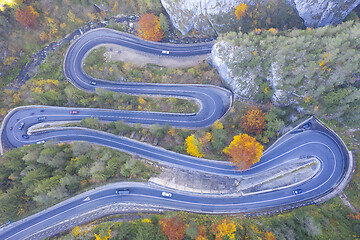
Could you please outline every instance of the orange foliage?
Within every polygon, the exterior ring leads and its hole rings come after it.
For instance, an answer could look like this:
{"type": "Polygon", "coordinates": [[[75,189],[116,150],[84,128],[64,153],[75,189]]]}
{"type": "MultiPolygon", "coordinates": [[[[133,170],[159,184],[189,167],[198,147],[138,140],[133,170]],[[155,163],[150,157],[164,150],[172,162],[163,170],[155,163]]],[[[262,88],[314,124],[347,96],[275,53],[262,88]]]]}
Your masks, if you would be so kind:
{"type": "Polygon", "coordinates": [[[202,225],[198,226],[198,236],[194,239],[197,240],[206,240],[208,239],[206,233],[206,227],[202,225]]]}
{"type": "Polygon", "coordinates": [[[161,28],[159,18],[152,13],[148,13],[150,14],[145,14],[141,16],[139,20],[140,28],[139,30],[138,28],[138,36],[143,39],[151,41],[159,41],[161,40],[163,36],[163,32],[161,28]]]}
{"type": "Polygon", "coordinates": [[[249,109],[242,119],[241,124],[242,129],[246,132],[249,133],[260,134],[263,130],[264,129],[266,124],[265,120],[265,116],[266,114],[256,107],[253,107],[249,109]]]}
{"type": "Polygon", "coordinates": [[[236,17],[238,20],[242,18],[244,15],[245,17],[246,12],[248,9],[248,8],[247,4],[243,3],[241,3],[234,9],[236,9],[235,12],[236,17]]]}
{"type": "Polygon", "coordinates": [[[31,6],[26,6],[28,7],[24,7],[22,11],[19,7],[16,11],[15,14],[15,19],[23,26],[29,28],[35,28],[37,23],[37,20],[39,16],[39,13],[35,11],[33,7],[31,6]]]}
{"type": "Polygon", "coordinates": [[[244,170],[248,169],[254,164],[259,161],[262,155],[263,150],[263,146],[257,142],[254,138],[246,134],[238,134],[240,135],[234,136],[233,140],[228,147],[223,150],[224,153],[231,157],[231,160],[239,169],[244,170]]]}
{"type": "Polygon", "coordinates": [[[184,222],[180,221],[177,217],[173,217],[169,219],[164,218],[158,222],[160,223],[162,232],[167,236],[169,240],[182,240],[185,236],[185,230],[186,226],[185,226],[184,222]]]}
{"type": "Polygon", "coordinates": [[[349,214],[348,213],[347,218],[351,217],[357,220],[360,220],[360,212],[359,212],[355,215],[349,214]]]}
{"type": "Polygon", "coordinates": [[[264,234],[264,239],[267,240],[276,240],[276,238],[272,232],[267,232],[267,230],[264,234]]]}

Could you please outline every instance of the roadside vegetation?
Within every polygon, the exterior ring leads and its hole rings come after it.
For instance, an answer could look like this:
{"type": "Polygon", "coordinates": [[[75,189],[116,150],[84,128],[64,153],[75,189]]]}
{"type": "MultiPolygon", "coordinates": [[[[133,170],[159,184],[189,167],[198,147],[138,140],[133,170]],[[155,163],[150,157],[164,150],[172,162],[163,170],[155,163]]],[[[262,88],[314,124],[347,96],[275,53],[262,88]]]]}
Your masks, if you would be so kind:
{"type": "Polygon", "coordinates": [[[199,215],[182,212],[173,213],[167,212],[162,215],[156,215],[154,214],[149,217],[144,217],[138,216],[140,219],[130,221],[126,220],[131,216],[124,216],[107,218],[84,225],[76,227],[66,234],[57,238],[57,240],[74,239],[116,239],[120,240],[127,239],[181,239],[188,240],[193,239],[197,240],[208,239],[231,239],[235,240],[246,239],[263,239],[267,240],[284,239],[329,239],[338,240],[340,235],[344,239],[356,239],[360,233],[360,221],[342,204],[338,198],[330,200],[327,204],[316,206],[309,206],[271,216],[247,217],[240,215],[236,217],[205,215],[199,215]]]}
{"type": "Polygon", "coordinates": [[[128,154],[113,150],[105,147],[93,146],[87,143],[77,142],[71,144],[55,144],[50,141],[43,144],[37,144],[21,148],[17,148],[7,152],[5,156],[1,158],[0,165],[0,222],[5,222],[10,220],[14,221],[46,208],[77,194],[103,184],[111,182],[128,180],[135,181],[147,181],[152,174],[158,171],[156,167],[146,164],[142,161],[133,157],[128,154]]]}

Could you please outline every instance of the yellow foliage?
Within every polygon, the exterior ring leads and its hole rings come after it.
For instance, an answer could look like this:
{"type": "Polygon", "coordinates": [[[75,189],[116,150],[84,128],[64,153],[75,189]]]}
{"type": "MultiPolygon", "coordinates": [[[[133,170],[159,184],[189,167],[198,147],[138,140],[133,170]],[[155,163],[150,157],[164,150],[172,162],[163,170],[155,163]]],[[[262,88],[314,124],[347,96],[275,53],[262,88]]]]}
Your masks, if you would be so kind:
{"type": "MultiPolygon", "coordinates": [[[[256,35],[257,35],[261,34],[262,30],[258,28],[255,28],[254,31],[256,35]]],[[[255,23],[255,25],[256,25],[256,24],[255,23]]]]}
{"type": "Polygon", "coordinates": [[[253,51],[252,53],[254,56],[257,55],[257,51],[253,51]]]}
{"type": "Polygon", "coordinates": [[[107,240],[111,238],[111,230],[109,225],[107,235],[102,238],[101,237],[100,235],[94,234],[96,240],[107,240]]]}
{"type": "Polygon", "coordinates": [[[246,11],[247,13],[248,8],[247,4],[243,3],[240,3],[235,9],[235,13],[236,17],[238,20],[242,18],[244,15],[245,17],[246,11]]]}
{"type": "Polygon", "coordinates": [[[171,128],[167,133],[171,135],[172,136],[174,136],[175,132],[175,129],[173,128],[171,128]]]}
{"type": "Polygon", "coordinates": [[[142,97],[139,97],[138,100],[139,104],[143,105],[144,104],[146,103],[146,99],[145,101],[142,97]]]}
{"type": "Polygon", "coordinates": [[[212,129],[223,129],[223,124],[220,122],[218,121],[220,120],[216,120],[212,126],[212,129]]]}
{"type": "Polygon", "coordinates": [[[263,92],[266,94],[268,92],[269,88],[270,87],[266,87],[263,92]]]}
{"type": "Polygon", "coordinates": [[[20,102],[21,101],[20,97],[20,93],[15,93],[13,96],[13,103],[16,104],[20,102]]]}
{"type": "Polygon", "coordinates": [[[0,0],[0,10],[3,11],[4,11],[6,5],[12,8],[13,7],[18,4],[16,2],[15,0],[0,0]]]}
{"type": "Polygon", "coordinates": [[[218,225],[216,229],[217,231],[216,236],[216,240],[220,240],[224,238],[222,237],[228,236],[229,238],[229,239],[233,240],[235,239],[236,225],[228,219],[225,219],[222,223],[218,225]]]}
{"type": "Polygon", "coordinates": [[[115,12],[118,8],[119,4],[116,0],[111,10],[113,12],[115,12]]]}
{"type": "Polygon", "coordinates": [[[25,213],[25,212],[24,208],[20,208],[17,213],[18,217],[19,216],[25,213]]]}
{"type": "Polygon", "coordinates": [[[305,103],[309,103],[312,98],[312,96],[310,96],[305,99],[305,103]]]}
{"type": "Polygon", "coordinates": [[[71,231],[73,236],[76,237],[80,235],[80,230],[79,232],[80,228],[81,227],[77,226],[76,227],[71,230],[73,231],[71,231]]]}
{"type": "Polygon", "coordinates": [[[203,136],[203,137],[200,138],[199,141],[202,145],[204,145],[210,141],[212,140],[212,136],[210,132],[206,132],[203,136]]]}
{"type": "Polygon", "coordinates": [[[42,41],[46,41],[48,38],[47,34],[45,33],[47,32],[42,31],[40,35],[40,38],[42,41]]]}
{"type": "Polygon", "coordinates": [[[75,18],[76,18],[74,13],[70,10],[69,11],[67,15],[69,19],[71,22],[75,22],[75,18]]]}
{"type": "Polygon", "coordinates": [[[112,67],[109,68],[109,72],[112,76],[114,71],[112,67]]]}
{"type": "Polygon", "coordinates": [[[17,58],[13,56],[10,56],[8,57],[3,61],[3,65],[8,66],[13,64],[15,60],[16,62],[17,58]]]}
{"type": "Polygon", "coordinates": [[[13,173],[7,178],[10,180],[14,181],[16,179],[13,174],[13,173]]]}
{"type": "Polygon", "coordinates": [[[269,30],[268,28],[268,31],[274,34],[275,34],[279,31],[278,30],[274,28],[270,28],[269,30]]]}
{"type": "Polygon", "coordinates": [[[147,218],[145,218],[140,221],[143,223],[151,223],[151,220],[147,218]]]}
{"type": "Polygon", "coordinates": [[[267,240],[276,240],[276,238],[272,232],[267,232],[267,230],[264,234],[264,239],[267,240]]]}
{"type": "Polygon", "coordinates": [[[203,157],[204,155],[202,151],[202,147],[200,143],[193,134],[189,136],[188,136],[185,141],[185,145],[187,149],[187,153],[188,153],[193,156],[198,157],[203,157]]]}
{"type": "Polygon", "coordinates": [[[76,158],[71,158],[71,160],[70,164],[72,164],[78,161],[79,160],[77,156],[76,158]]]}

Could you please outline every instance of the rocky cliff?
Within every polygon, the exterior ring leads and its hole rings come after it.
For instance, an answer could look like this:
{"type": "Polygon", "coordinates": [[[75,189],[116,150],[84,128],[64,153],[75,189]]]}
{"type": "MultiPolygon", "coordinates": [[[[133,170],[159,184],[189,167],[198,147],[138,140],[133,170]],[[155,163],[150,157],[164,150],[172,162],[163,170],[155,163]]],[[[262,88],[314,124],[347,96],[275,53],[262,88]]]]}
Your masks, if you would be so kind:
{"type": "MultiPolygon", "coordinates": [[[[240,3],[246,3],[249,5],[254,4],[254,1],[248,0],[161,0],[162,4],[168,13],[173,24],[182,34],[185,34],[193,28],[200,32],[210,34],[225,32],[232,27],[234,20],[235,22],[234,9],[240,3]]],[[[311,27],[321,27],[329,24],[341,22],[356,6],[360,4],[360,0],[287,0],[286,3],[294,8],[294,9],[304,21],[306,26],[311,27]]]]}

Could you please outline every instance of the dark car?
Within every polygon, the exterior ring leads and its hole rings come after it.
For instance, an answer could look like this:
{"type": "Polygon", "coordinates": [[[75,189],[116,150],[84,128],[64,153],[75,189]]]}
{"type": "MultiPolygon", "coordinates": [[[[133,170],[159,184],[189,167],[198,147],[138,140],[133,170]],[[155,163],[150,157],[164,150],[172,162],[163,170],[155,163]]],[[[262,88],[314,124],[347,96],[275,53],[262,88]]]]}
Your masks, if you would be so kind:
{"type": "Polygon", "coordinates": [[[124,189],[117,189],[115,192],[115,193],[120,195],[125,194],[129,194],[130,193],[130,189],[126,188],[124,189]]]}
{"type": "Polygon", "coordinates": [[[78,111],[76,110],[72,110],[71,109],[70,114],[78,114],[78,111]]]}
{"type": "Polygon", "coordinates": [[[25,124],[24,122],[21,122],[18,128],[20,130],[22,130],[25,124]]]}
{"type": "Polygon", "coordinates": [[[302,189],[295,189],[297,190],[293,190],[293,194],[296,195],[300,194],[301,192],[302,194],[302,189]]]}
{"type": "Polygon", "coordinates": [[[21,136],[25,139],[29,139],[29,135],[24,134],[24,135],[21,136]]]}
{"type": "Polygon", "coordinates": [[[95,86],[96,84],[97,86],[97,82],[95,81],[91,81],[90,84],[95,86]]]}
{"type": "Polygon", "coordinates": [[[13,127],[10,127],[10,130],[13,130],[13,127]]]}
{"type": "Polygon", "coordinates": [[[307,123],[303,125],[303,129],[306,129],[311,127],[312,123],[310,122],[307,123]]]}
{"type": "Polygon", "coordinates": [[[46,117],[47,116],[40,116],[42,117],[38,117],[38,121],[40,122],[41,121],[45,121],[46,117]]]}

